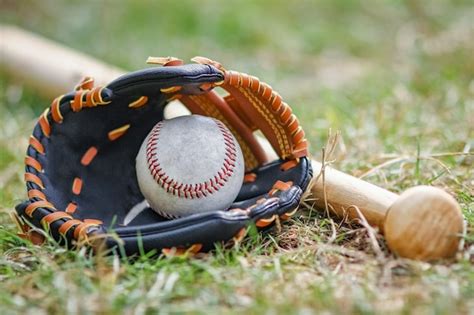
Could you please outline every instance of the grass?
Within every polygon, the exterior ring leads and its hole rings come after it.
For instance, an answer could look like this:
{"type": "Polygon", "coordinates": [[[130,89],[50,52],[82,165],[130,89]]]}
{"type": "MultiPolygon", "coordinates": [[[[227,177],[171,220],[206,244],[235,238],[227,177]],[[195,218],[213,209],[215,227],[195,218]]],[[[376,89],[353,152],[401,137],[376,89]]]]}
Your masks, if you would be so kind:
{"type": "Polygon", "coordinates": [[[225,249],[220,246],[213,252],[193,258],[141,258],[129,261],[113,257],[92,256],[81,250],[67,251],[51,242],[40,248],[18,237],[9,216],[15,204],[26,197],[22,181],[24,153],[36,116],[51,102],[3,74],[0,79],[0,312],[4,314],[25,313],[131,314],[172,313],[308,313],[471,314],[474,307],[474,172],[472,150],[474,143],[474,41],[474,10],[469,1],[379,1],[375,2],[341,1],[296,2],[291,4],[281,1],[178,1],[84,1],[4,1],[0,2],[2,21],[22,26],[126,69],[140,69],[148,55],[172,55],[187,59],[195,55],[205,55],[220,61],[227,67],[254,74],[272,85],[294,108],[308,134],[313,154],[318,159],[329,129],[341,131],[342,138],[334,155],[335,167],[396,192],[424,183],[444,188],[460,202],[468,225],[464,248],[455,259],[430,264],[397,258],[388,251],[381,235],[371,240],[367,229],[326,217],[323,211],[307,207],[288,223],[266,234],[251,232],[237,248],[225,249]]]}

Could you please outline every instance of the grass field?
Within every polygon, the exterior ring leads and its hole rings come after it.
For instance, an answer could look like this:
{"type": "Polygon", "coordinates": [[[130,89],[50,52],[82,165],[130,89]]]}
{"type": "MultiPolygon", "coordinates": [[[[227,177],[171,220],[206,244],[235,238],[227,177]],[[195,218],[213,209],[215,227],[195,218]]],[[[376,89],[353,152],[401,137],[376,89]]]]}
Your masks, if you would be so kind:
{"type": "Polygon", "coordinates": [[[140,258],[133,262],[113,257],[91,257],[81,250],[69,252],[51,243],[38,248],[16,236],[16,228],[8,216],[14,206],[27,195],[23,182],[23,160],[29,135],[39,114],[51,102],[2,73],[0,83],[0,314],[115,314],[121,312],[128,314],[174,313],[321,314],[474,314],[474,7],[471,1],[294,1],[119,1],[66,1],[0,0],[1,22],[16,24],[111,63],[130,70],[142,68],[147,57],[170,55],[188,59],[196,55],[204,55],[221,62],[228,68],[250,73],[271,84],[293,107],[308,134],[314,158],[319,158],[329,132],[341,131],[341,139],[333,156],[335,167],[396,192],[421,184],[443,187],[461,203],[467,224],[463,250],[453,260],[425,263],[396,258],[386,249],[382,236],[372,243],[365,228],[349,225],[308,206],[287,224],[266,234],[251,232],[238,247],[225,250],[220,246],[213,252],[193,258],[140,258]]]}

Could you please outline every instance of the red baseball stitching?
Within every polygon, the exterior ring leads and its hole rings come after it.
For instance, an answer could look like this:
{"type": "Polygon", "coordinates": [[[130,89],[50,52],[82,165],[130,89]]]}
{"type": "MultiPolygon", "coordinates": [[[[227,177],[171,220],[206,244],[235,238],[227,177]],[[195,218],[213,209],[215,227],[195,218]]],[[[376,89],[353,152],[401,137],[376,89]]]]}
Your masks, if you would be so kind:
{"type": "Polygon", "coordinates": [[[235,168],[236,158],[236,147],[234,138],[230,132],[223,123],[213,118],[224,138],[225,150],[225,155],[222,167],[215,175],[204,182],[191,184],[178,181],[170,177],[161,166],[157,156],[152,155],[156,148],[162,126],[164,122],[160,122],[154,127],[148,140],[146,150],[147,162],[150,173],[158,184],[169,193],[182,198],[192,199],[205,197],[217,191],[223,187],[233,173],[235,168]]]}

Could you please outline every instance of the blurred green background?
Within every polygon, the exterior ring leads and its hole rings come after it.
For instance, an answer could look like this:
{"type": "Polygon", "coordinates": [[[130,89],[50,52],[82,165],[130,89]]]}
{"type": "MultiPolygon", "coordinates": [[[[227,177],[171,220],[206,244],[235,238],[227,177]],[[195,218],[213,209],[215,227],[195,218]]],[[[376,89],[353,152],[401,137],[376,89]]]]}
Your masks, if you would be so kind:
{"type": "MultiPolygon", "coordinates": [[[[319,159],[330,130],[342,132],[334,158],[337,168],[359,176],[369,171],[365,179],[397,192],[414,185],[427,184],[443,187],[457,198],[467,219],[468,235],[461,255],[446,269],[396,260],[384,249],[388,261],[378,261],[369,244],[355,243],[356,234],[338,229],[339,235],[335,242],[328,220],[317,216],[314,225],[301,224],[297,219],[278,233],[250,243],[250,251],[238,250],[231,255],[221,253],[204,261],[171,263],[164,261],[125,265],[126,272],[117,276],[119,286],[111,286],[100,294],[102,282],[94,283],[97,270],[82,279],[80,255],[66,258],[70,270],[79,270],[63,289],[57,289],[48,302],[33,299],[31,303],[40,309],[61,312],[66,309],[65,294],[92,289],[92,299],[105,299],[109,304],[103,313],[113,313],[123,307],[130,310],[144,303],[144,309],[154,309],[156,301],[140,295],[154,284],[147,279],[158,270],[173,270],[181,276],[174,290],[156,299],[192,309],[195,305],[225,312],[237,306],[255,313],[271,310],[278,312],[303,312],[314,307],[332,312],[365,313],[388,311],[404,313],[451,314],[472,311],[474,288],[473,254],[474,178],[472,150],[474,143],[474,1],[439,0],[433,1],[328,1],[150,1],[99,0],[66,1],[0,0],[0,22],[14,24],[128,70],[142,69],[148,56],[174,56],[187,60],[196,55],[203,55],[220,62],[227,68],[249,73],[272,85],[294,109],[307,133],[313,155],[319,159]],[[341,251],[328,257],[344,264],[336,271],[333,263],[322,264],[323,256],[295,256],[303,251],[313,252],[329,240],[341,251]],[[347,248],[355,250],[370,261],[347,265],[347,248]],[[387,264],[399,265],[388,284],[384,280],[387,264]],[[275,262],[267,257],[278,257],[280,271],[269,268],[275,262]],[[254,273],[239,267],[247,264],[254,267],[254,273]],[[239,301],[237,291],[246,297],[239,301]],[[353,271],[361,266],[369,269],[353,271]]],[[[26,195],[22,179],[22,163],[28,137],[39,114],[51,102],[3,73],[0,77],[0,216],[4,235],[0,245],[1,252],[9,258],[1,262],[0,286],[5,295],[0,302],[14,306],[28,273],[11,265],[8,254],[25,245],[13,237],[14,229],[6,214],[26,195]]],[[[45,270],[35,267],[32,278],[44,284],[31,290],[40,296],[51,289],[45,273],[65,271],[48,260],[54,266],[45,270]]],[[[37,261],[47,257],[57,263],[56,248],[43,251],[34,250],[32,255],[37,261]]],[[[78,299],[90,297],[81,293],[78,299]]]]}
{"type": "MultiPolygon", "coordinates": [[[[380,149],[374,147],[365,158],[381,150],[401,150],[400,144],[406,140],[408,147],[416,147],[412,128],[423,127],[414,132],[420,134],[435,133],[442,138],[455,134],[461,142],[466,141],[472,128],[472,118],[464,114],[472,109],[461,98],[466,93],[471,93],[474,70],[473,47],[473,12],[472,1],[246,1],[56,1],[2,0],[1,16],[3,23],[13,23],[128,70],[144,68],[147,56],[176,56],[186,60],[196,55],[203,55],[221,62],[228,68],[250,73],[271,84],[296,109],[314,144],[313,152],[317,152],[324,143],[328,127],[345,131],[343,135],[355,145],[383,137],[380,149]],[[433,128],[431,119],[440,120],[450,128],[433,128]],[[459,119],[471,119],[465,125],[459,119]]],[[[429,150],[460,150],[459,145],[442,140],[429,144],[429,150]]],[[[47,100],[38,103],[39,109],[47,105],[47,100]]]]}

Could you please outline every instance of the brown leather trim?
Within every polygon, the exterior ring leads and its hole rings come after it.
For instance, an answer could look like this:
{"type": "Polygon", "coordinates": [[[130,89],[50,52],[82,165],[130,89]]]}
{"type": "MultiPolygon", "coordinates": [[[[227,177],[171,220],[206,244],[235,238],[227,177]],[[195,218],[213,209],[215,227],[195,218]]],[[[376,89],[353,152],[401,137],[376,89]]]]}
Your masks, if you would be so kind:
{"type": "Polygon", "coordinates": [[[283,109],[281,110],[280,111],[280,121],[285,124],[291,119],[292,115],[292,111],[290,107],[286,106],[285,106],[281,108],[283,109]]]}
{"type": "Polygon", "coordinates": [[[78,195],[80,194],[82,189],[83,183],[83,182],[80,178],[76,177],[73,182],[72,186],[72,190],[73,194],[78,195]]]}
{"type": "MultiPolygon", "coordinates": [[[[298,121],[297,117],[293,114],[291,108],[284,102],[282,100],[280,106],[279,104],[279,109],[275,111],[275,114],[280,115],[280,121],[284,124],[284,128],[286,132],[286,136],[289,140],[292,145],[292,156],[289,157],[298,158],[308,155],[308,142],[306,141],[304,132],[298,121]],[[297,135],[298,132],[301,135],[297,135]]],[[[272,98],[281,98],[278,94],[274,93],[272,98]]],[[[273,100],[269,101],[274,104],[273,100]]]]}
{"type": "Polygon", "coordinates": [[[298,158],[308,156],[308,147],[307,142],[306,140],[296,145],[296,146],[293,152],[293,157],[298,158]]]}
{"type": "Polygon", "coordinates": [[[70,214],[74,213],[77,209],[77,204],[73,202],[70,202],[67,206],[65,210],[65,212],[70,214]]]}
{"type": "Polygon", "coordinates": [[[123,136],[130,127],[130,124],[128,124],[113,130],[108,133],[108,136],[109,140],[114,141],[123,136]]]}
{"type": "Polygon", "coordinates": [[[255,181],[257,177],[258,176],[254,173],[246,173],[244,176],[244,183],[248,183],[255,182],[255,181]]]}
{"type": "Polygon", "coordinates": [[[58,97],[52,102],[51,107],[51,115],[53,119],[56,123],[62,123],[63,119],[63,117],[60,111],[60,106],[61,100],[63,96],[59,96],[61,97],[58,97]]]}
{"type": "Polygon", "coordinates": [[[282,164],[281,164],[280,168],[282,171],[286,171],[295,167],[299,164],[299,160],[295,159],[291,159],[293,160],[289,160],[282,164]]]}
{"type": "Polygon", "coordinates": [[[275,215],[273,215],[273,216],[267,219],[261,219],[256,222],[256,225],[258,228],[262,228],[268,226],[274,222],[277,216],[275,215]]]}
{"type": "Polygon", "coordinates": [[[84,90],[91,90],[94,86],[94,80],[92,77],[86,76],[75,86],[75,90],[77,91],[84,90]]]}
{"type": "Polygon", "coordinates": [[[107,102],[102,99],[102,92],[104,88],[105,87],[97,87],[88,93],[92,93],[92,98],[93,106],[100,105],[106,105],[110,103],[111,103],[111,101],[107,101],[107,102]]]}
{"type": "Polygon", "coordinates": [[[245,124],[252,132],[257,130],[258,128],[253,123],[249,117],[248,117],[246,112],[231,94],[228,94],[228,95],[224,97],[225,102],[232,108],[235,113],[245,124]]]}
{"type": "Polygon", "coordinates": [[[97,104],[94,102],[93,97],[93,93],[92,91],[88,91],[88,93],[86,93],[86,97],[85,104],[86,107],[95,107],[97,104]]]}
{"type": "MultiPolygon", "coordinates": [[[[279,156],[286,159],[291,153],[291,148],[283,127],[272,112],[263,104],[263,102],[253,95],[252,95],[250,90],[246,90],[241,87],[239,88],[234,87],[227,82],[221,87],[223,88],[233,95],[236,100],[252,121],[252,123],[258,127],[269,141],[279,156]]],[[[233,80],[238,80],[237,78],[233,78],[233,80]]]]}
{"type": "Polygon", "coordinates": [[[30,241],[35,245],[41,245],[43,244],[45,240],[45,236],[37,231],[35,230],[30,230],[25,234],[19,233],[19,236],[24,239],[26,239],[30,241]]]}
{"type": "Polygon", "coordinates": [[[272,188],[269,193],[270,196],[274,195],[276,192],[281,191],[285,191],[289,189],[293,186],[293,182],[291,181],[285,182],[278,180],[274,183],[274,184],[272,188]]]}
{"type": "Polygon", "coordinates": [[[305,134],[301,126],[299,126],[293,131],[292,135],[294,144],[295,143],[299,143],[305,140],[305,134]]]}
{"type": "Polygon", "coordinates": [[[251,126],[254,125],[265,135],[278,155],[283,159],[292,158],[298,158],[308,154],[306,139],[297,119],[288,105],[282,101],[281,96],[275,92],[268,84],[261,82],[255,77],[246,74],[233,71],[225,71],[225,82],[221,87],[231,94],[227,97],[233,107],[239,107],[238,111],[240,116],[248,120],[247,125],[251,126]]]}
{"type": "Polygon", "coordinates": [[[70,105],[72,110],[75,112],[76,112],[80,111],[83,107],[84,103],[83,96],[87,93],[89,93],[85,90],[81,90],[77,92],[76,92],[73,100],[70,105]]]}
{"type": "Polygon", "coordinates": [[[242,229],[237,232],[237,233],[233,238],[234,242],[239,242],[244,238],[247,233],[247,229],[246,228],[242,228],[242,229]]]}
{"type": "Polygon", "coordinates": [[[73,218],[67,213],[62,211],[56,211],[54,212],[49,214],[45,216],[41,219],[41,224],[47,224],[48,226],[52,223],[58,220],[66,218],[71,219],[73,218]]]}
{"type": "Polygon", "coordinates": [[[73,220],[69,220],[60,226],[59,230],[58,230],[60,234],[65,235],[72,227],[77,225],[82,224],[82,221],[74,219],[73,220]]]}
{"type": "Polygon", "coordinates": [[[87,230],[88,228],[93,226],[97,226],[99,224],[91,223],[81,222],[76,228],[74,232],[74,238],[77,240],[86,236],[87,230]]]}
{"type": "Polygon", "coordinates": [[[101,94],[102,88],[100,87],[97,87],[92,90],[93,91],[88,92],[92,95],[91,100],[92,106],[95,106],[101,103],[101,94]]]}
{"type": "Polygon", "coordinates": [[[43,200],[46,200],[46,195],[45,197],[44,193],[39,190],[35,189],[32,189],[28,190],[28,197],[29,199],[36,198],[43,200]]]}
{"type": "MultiPolygon", "coordinates": [[[[275,112],[279,112],[281,111],[283,106],[287,104],[283,102],[281,96],[277,93],[275,92],[274,98],[272,100],[270,105],[273,111],[275,112]]],[[[258,91],[253,91],[255,92],[259,91],[257,90],[258,91]]]]}
{"type": "Polygon", "coordinates": [[[160,89],[161,92],[167,94],[169,94],[174,93],[179,91],[183,88],[180,86],[171,86],[173,87],[164,88],[160,89]]]}
{"type": "Polygon", "coordinates": [[[31,135],[29,139],[29,143],[38,153],[43,154],[45,153],[45,150],[43,146],[39,140],[32,135],[31,135]]]}
{"type": "Polygon", "coordinates": [[[148,97],[146,96],[142,96],[133,102],[128,105],[129,108],[133,108],[134,109],[139,108],[145,105],[148,101],[148,97]]]}
{"type": "Polygon", "coordinates": [[[155,57],[149,56],[146,61],[147,64],[157,64],[163,66],[179,66],[184,64],[183,60],[179,59],[175,57],[170,56],[166,57],[155,57]]]}
{"type": "Polygon", "coordinates": [[[94,219],[84,219],[83,221],[86,223],[90,223],[96,225],[103,224],[103,221],[102,220],[94,219]]]}
{"type": "Polygon", "coordinates": [[[92,161],[94,159],[98,152],[98,150],[96,147],[92,146],[84,153],[84,154],[81,159],[81,164],[85,166],[88,166],[92,161]]]}
{"type": "Polygon", "coordinates": [[[47,118],[47,114],[49,113],[49,109],[50,108],[46,109],[40,117],[38,122],[43,133],[46,137],[49,137],[51,133],[51,127],[49,122],[47,118]]]}
{"type": "Polygon", "coordinates": [[[37,160],[30,156],[26,156],[25,159],[25,164],[33,168],[39,172],[42,172],[43,169],[42,166],[37,160]]]}
{"type": "Polygon", "coordinates": [[[33,213],[39,208],[48,208],[54,210],[56,210],[53,205],[49,202],[44,200],[39,200],[41,201],[38,201],[31,203],[26,207],[25,212],[28,216],[32,217],[33,213]]]}
{"type": "MultiPolygon", "coordinates": [[[[299,123],[296,118],[295,116],[291,116],[286,123],[289,133],[290,137],[292,135],[294,130],[295,130],[299,127],[299,123]]],[[[293,141],[293,136],[292,139],[293,141]]]]}
{"type": "Polygon", "coordinates": [[[206,57],[200,56],[196,56],[190,59],[192,61],[199,64],[211,65],[220,70],[224,70],[222,64],[214,60],[210,59],[206,57]]]}
{"type": "Polygon", "coordinates": [[[295,208],[295,209],[285,213],[281,215],[280,214],[280,219],[283,220],[287,220],[291,217],[297,212],[298,208],[295,208]]]}
{"type": "Polygon", "coordinates": [[[26,172],[24,176],[24,180],[27,182],[31,182],[37,185],[42,189],[44,189],[45,188],[43,183],[41,179],[36,175],[32,173],[28,172],[26,172]]]}

